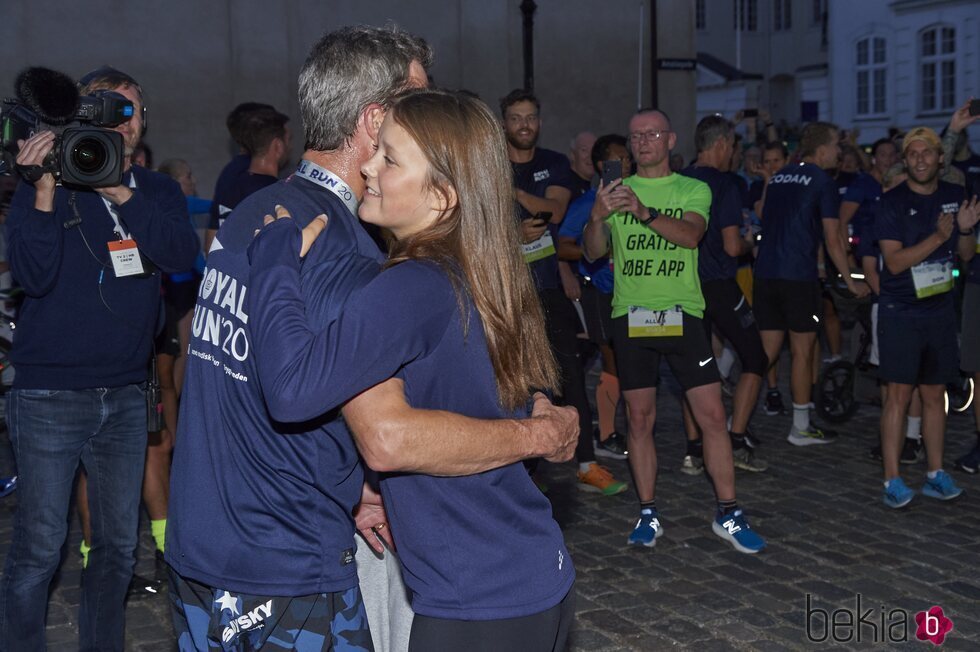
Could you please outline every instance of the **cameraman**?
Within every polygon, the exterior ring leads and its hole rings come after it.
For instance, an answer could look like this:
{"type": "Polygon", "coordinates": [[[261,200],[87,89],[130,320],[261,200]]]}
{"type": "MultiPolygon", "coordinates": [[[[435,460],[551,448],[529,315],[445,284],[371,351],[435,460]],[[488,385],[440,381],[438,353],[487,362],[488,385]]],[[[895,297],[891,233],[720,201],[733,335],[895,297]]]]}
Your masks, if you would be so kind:
{"type": "MultiPolygon", "coordinates": [[[[19,472],[20,488],[13,537],[0,587],[0,648],[7,650],[44,650],[45,613],[50,581],[57,569],[67,533],[70,496],[80,460],[88,473],[93,542],[87,567],[82,571],[79,624],[80,650],[122,650],[124,645],[124,600],[133,570],[147,431],[146,379],[160,300],[160,270],[175,272],[192,267],[199,246],[178,184],[164,175],[129,165],[144,128],[142,90],[133,77],[104,66],[81,79],[80,94],[111,89],[134,103],[133,117],[114,128],[124,139],[123,183],[105,188],[59,187],[49,171],[32,184],[19,184],[6,225],[11,269],[26,294],[11,357],[18,371],[7,403],[9,431],[19,472]],[[125,262],[118,254],[119,247],[134,252],[140,253],[125,262]]],[[[55,135],[47,130],[21,142],[16,164],[23,168],[42,165],[54,145],[55,135]]]]}

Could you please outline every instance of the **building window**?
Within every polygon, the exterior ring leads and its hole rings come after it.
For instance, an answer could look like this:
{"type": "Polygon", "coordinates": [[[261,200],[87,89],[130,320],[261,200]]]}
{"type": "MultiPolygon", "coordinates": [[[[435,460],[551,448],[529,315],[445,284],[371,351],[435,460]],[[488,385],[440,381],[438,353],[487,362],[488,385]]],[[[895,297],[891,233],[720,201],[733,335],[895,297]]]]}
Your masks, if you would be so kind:
{"type": "Polygon", "coordinates": [[[783,31],[791,29],[791,10],[792,0],[773,0],[774,31],[783,31]]]}
{"type": "Polygon", "coordinates": [[[882,114],[886,112],[886,85],[887,59],[885,38],[880,37],[868,37],[856,42],[856,78],[857,116],[865,116],[882,114]]]}
{"type": "Polygon", "coordinates": [[[757,31],[757,0],[734,0],[734,29],[744,31],[757,31]]]}
{"type": "Polygon", "coordinates": [[[956,93],[955,84],[955,28],[946,26],[936,26],[920,33],[920,49],[921,111],[926,112],[951,110],[955,108],[956,93]]]}
{"type": "Polygon", "coordinates": [[[696,30],[706,30],[706,0],[697,0],[696,5],[696,30]]]}

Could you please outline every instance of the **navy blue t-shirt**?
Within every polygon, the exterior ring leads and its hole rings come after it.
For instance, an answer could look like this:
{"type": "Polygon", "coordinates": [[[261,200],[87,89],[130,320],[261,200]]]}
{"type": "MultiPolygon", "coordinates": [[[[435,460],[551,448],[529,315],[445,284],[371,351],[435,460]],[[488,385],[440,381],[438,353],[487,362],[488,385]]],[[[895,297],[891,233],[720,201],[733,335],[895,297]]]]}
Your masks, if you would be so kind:
{"type": "Polygon", "coordinates": [[[208,229],[217,230],[227,215],[235,207],[228,205],[227,198],[233,187],[236,180],[240,174],[247,171],[251,162],[251,157],[247,154],[238,154],[227,163],[220,173],[215,185],[211,207],[209,211],[209,220],[208,229]]]}
{"type": "Polygon", "coordinates": [[[882,195],[882,186],[871,174],[861,173],[849,184],[841,202],[853,202],[859,205],[849,224],[849,228],[853,249],[857,251],[866,231],[873,223],[878,203],[882,195]]]}
{"type": "MultiPolygon", "coordinates": [[[[431,262],[407,261],[387,269],[351,298],[339,320],[324,327],[323,322],[308,321],[298,287],[299,230],[282,220],[268,228],[252,248],[251,298],[248,303],[255,333],[259,368],[273,414],[284,420],[301,420],[338,404],[395,374],[403,380],[407,402],[417,409],[445,410],[480,419],[527,417],[527,410],[512,415],[501,408],[496,380],[479,315],[462,288],[466,317],[462,316],[457,293],[446,272],[431,262]]],[[[486,620],[526,616],[546,610],[561,601],[575,579],[571,561],[547,499],[537,489],[520,462],[489,471],[457,478],[407,473],[382,474],[380,486],[403,568],[404,581],[413,593],[413,611],[427,616],[467,620],[486,620]]],[[[332,225],[319,239],[330,241],[332,225]]]]}
{"type": "Polygon", "coordinates": [[[839,196],[836,182],[823,170],[810,162],[787,165],[771,178],[767,189],[762,221],[762,234],[755,269],[756,278],[810,281],[817,281],[817,253],[823,239],[823,219],[837,219],[839,207],[839,196]]]}
{"type": "Polygon", "coordinates": [[[310,414],[306,423],[277,424],[270,418],[256,366],[255,342],[249,311],[250,288],[247,249],[263,219],[278,203],[288,209],[301,226],[321,212],[330,216],[330,232],[306,258],[302,272],[302,295],[309,320],[320,325],[338,318],[350,294],[376,276],[384,258],[337,195],[296,174],[246,198],[225,221],[213,245],[195,309],[171,480],[166,559],[179,574],[217,588],[259,595],[296,596],[345,590],[357,584],[351,511],[360,499],[364,477],[355,445],[342,420],[335,414],[310,414]]]}
{"type": "MultiPolygon", "coordinates": [[[[876,219],[876,233],[878,241],[891,240],[900,242],[903,248],[914,246],[935,232],[938,218],[944,211],[956,214],[964,197],[964,187],[940,181],[937,191],[929,195],[922,195],[911,190],[905,182],[883,195],[876,219]]],[[[884,263],[883,255],[878,258],[881,280],[881,301],[896,302],[924,312],[952,306],[953,292],[947,291],[919,298],[913,276],[913,270],[930,263],[946,263],[952,266],[957,247],[958,231],[954,220],[952,234],[946,242],[935,250],[922,263],[896,275],[892,274],[884,263]]]]}
{"type": "MultiPolygon", "coordinates": [[[[567,157],[555,151],[537,147],[531,161],[524,163],[512,163],[513,176],[515,188],[543,198],[549,186],[558,186],[568,189],[576,196],[576,176],[572,171],[567,157]]],[[[556,251],[550,255],[529,262],[531,273],[538,290],[559,288],[558,260],[556,251]]],[[[550,236],[556,248],[558,239],[558,225],[549,222],[546,237],[550,236]]],[[[526,219],[531,217],[530,213],[518,204],[518,219],[526,219]]]]}
{"type": "MultiPolygon", "coordinates": [[[[597,192],[595,189],[590,189],[584,195],[571,201],[559,230],[559,236],[574,238],[577,246],[582,246],[585,226],[587,225],[591,211],[595,201],[597,192]]],[[[578,270],[580,275],[590,280],[599,291],[605,294],[613,294],[613,274],[610,257],[603,256],[590,263],[584,256],[578,261],[578,270]]]]}
{"type": "Polygon", "coordinates": [[[706,232],[699,245],[698,265],[701,282],[730,279],[735,279],[738,267],[737,259],[732,257],[725,252],[722,232],[724,228],[733,226],[737,228],[742,225],[741,200],[739,191],[730,175],[711,167],[692,165],[679,172],[684,175],[708,183],[712,196],[709,221],[706,232]]]}

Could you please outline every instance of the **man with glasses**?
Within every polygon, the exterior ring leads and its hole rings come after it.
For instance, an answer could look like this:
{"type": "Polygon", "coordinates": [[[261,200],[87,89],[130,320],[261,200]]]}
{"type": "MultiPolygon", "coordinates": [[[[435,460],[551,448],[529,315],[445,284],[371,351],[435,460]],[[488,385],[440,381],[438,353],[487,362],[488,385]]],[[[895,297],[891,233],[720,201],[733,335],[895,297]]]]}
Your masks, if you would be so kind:
{"type": "Polygon", "coordinates": [[[719,371],[704,332],[703,319],[705,304],[698,275],[698,245],[706,230],[712,196],[708,184],[670,172],[669,153],[677,141],[666,115],[657,109],[643,109],[631,118],[629,130],[632,155],[637,167],[636,175],[600,187],[584,236],[585,255],[593,260],[607,253],[611,238],[616,258],[613,302],[613,343],[620,383],[628,408],[630,462],[642,511],[627,543],[652,547],[663,532],[655,502],[657,459],[653,435],[660,359],[664,356],[684,391],[703,434],[705,464],[716,489],[717,509],[711,529],[741,552],[756,553],[765,547],[764,541],[749,526],[735,499],[733,455],[721,395],[719,371]]]}

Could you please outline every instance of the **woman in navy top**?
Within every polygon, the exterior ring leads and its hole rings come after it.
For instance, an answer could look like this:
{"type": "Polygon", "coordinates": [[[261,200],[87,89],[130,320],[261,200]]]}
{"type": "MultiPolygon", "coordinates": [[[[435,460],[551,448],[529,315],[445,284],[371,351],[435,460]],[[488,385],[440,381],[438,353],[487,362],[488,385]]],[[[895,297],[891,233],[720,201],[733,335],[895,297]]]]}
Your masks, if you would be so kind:
{"type": "MultiPolygon", "coordinates": [[[[395,237],[385,270],[350,300],[342,318],[329,324],[307,324],[299,286],[301,258],[326,221],[316,220],[302,234],[290,219],[271,219],[250,250],[252,269],[248,311],[262,387],[274,419],[285,421],[310,420],[394,375],[404,382],[405,395],[413,408],[448,411],[482,419],[526,417],[532,388],[553,388],[557,377],[534,287],[520,252],[505,141],[498,121],[483,103],[469,96],[423,90],[405,97],[391,108],[380,129],[377,153],[361,168],[368,186],[358,214],[364,221],[388,229],[395,237]]],[[[445,477],[408,473],[381,475],[382,494],[416,614],[410,649],[563,650],[573,614],[574,569],[549,503],[539,492],[519,462],[474,475],[445,477]]],[[[350,423],[356,437],[364,424],[350,423]]],[[[289,217],[284,207],[277,207],[278,217],[289,217]]],[[[372,443],[358,440],[363,451],[372,443]]]]}

